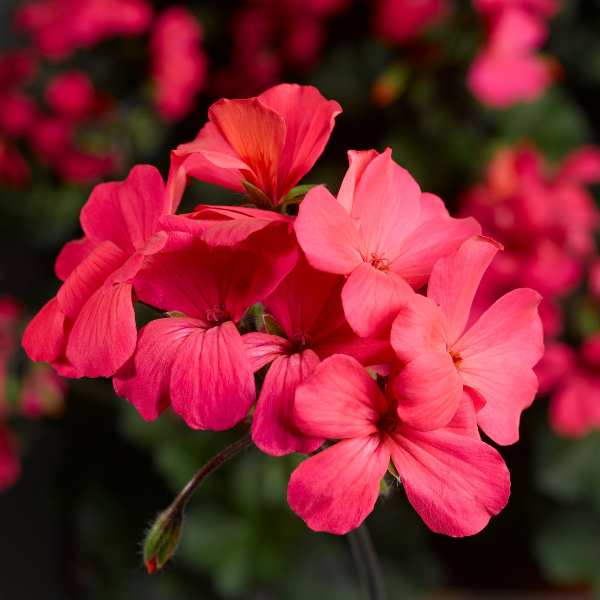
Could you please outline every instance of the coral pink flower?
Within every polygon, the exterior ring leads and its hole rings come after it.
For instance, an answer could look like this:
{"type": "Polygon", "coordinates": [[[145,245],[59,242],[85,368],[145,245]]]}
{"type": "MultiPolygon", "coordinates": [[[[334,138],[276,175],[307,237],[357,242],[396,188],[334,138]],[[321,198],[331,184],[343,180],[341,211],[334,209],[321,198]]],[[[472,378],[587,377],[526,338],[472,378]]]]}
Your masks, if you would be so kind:
{"type": "Polygon", "coordinates": [[[299,242],[311,265],[318,270],[348,276],[341,296],[346,317],[356,333],[362,337],[385,339],[389,334],[391,323],[416,289],[425,284],[436,261],[469,237],[480,232],[480,226],[472,219],[452,219],[440,199],[430,194],[422,194],[419,187],[410,174],[391,159],[391,149],[380,155],[375,151],[349,152],[350,166],[336,199],[323,187],[312,188],[302,202],[295,227],[299,242]]]}
{"type": "Polygon", "coordinates": [[[539,385],[532,368],[543,355],[543,332],[537,309],[541,296],[532,289],[517,289],[500,298],[472,327],[465,332],[473,297],[484,272],[500,246],[491,239],[477,236],[466,241],[457,249],[438,261],[432,271],[426,296],[414,295],[395,320],[392,328],[391,343],[398,357],[405,365],[394,384],[394,391],[398,400],[398,415],[403,423],[424,431],[437,429],[446,425],[453,417],[463,396],[463,389],[467,389],[473,399],[478,423],[486,434],[497,443],[505,445],[517,442],[520,413],[532,403],[539,385]]]}
{"type": "Polygon", "coordinates": [[[260,190],[266,197],[266,205],[258,208],[276,208],[295,185],[310,169],[323,151],[334,125],[334,119],[342,110],[336,101],[326,101],[314,87],[283,84],[268,90],[256,98],[241,100],[220,100],[209,108],[209,122],[203,127],[194,141],[180,146],[172,152],[172,162],[167,187],[172,198],[180,199],[189,176],[244,193],[243,180],[260,190]]]}
{"type": "Polygon", "coordinates": [[[142,35],[148,28],[153,12],[152,5],[145,0],[32,0],[21,4],[15,16],[15,26],[20,30],[31,35],[36,46],[43,55],[52,59],[65,59],[78,47],[88,48],[107,38],[117,35],[131,36],[142,35]]]}
{"type": "Polygon", "coordinates": [[[509,471],[497,451],[481,441],[472,426],[472,408],[467,400],[448,427],[428,432],[418,431],[399,421],[394,401],[390,394],[384,395],[373,380],[354,358],[335,354],[318,365],[313,376],[296,390],[295,417],[300,430],[308,436],[343,440],[303,462],[292,474],[288,490],[288,500],[291,507],[314,530],[343,534],[357,527],[371,511],[379,495],[381,479],[392,462],[410,502],[429,528],[436,532],[458,537],[475,534],[485,527],[492,515],[498,514],[507,503],[510,491],[509,471]]]}
{"type": "Polygon", "coordinates": [[[189,10],[182,6],[170,6],[157,17],[151,28],[149,44],[151,59],[150,73],[155,85],[154,102],[159,113],[165,119],[171,121],[179,120],[193,111],[196,97],[205,85],[207,74],[207,57],[201,46],[203,31],[201,24],[189,10]]]}
{"type": "Polygon", "coordinates": [[[155,420],[170,403],[192,428],[222,430],[230,428],[246,416],[255,401],[255,390],[253,373],[242,338],[236,326],[249,307],[269,295],[297,261],[297,244],[290,228],[272,227],[263,229],[233,247],[211,247],[190,233],[169,232],[167,243],[162,251],[149,259],[134,279],[136,293],[141,300],[157,308],[181,315],[153,321],[139,331],[137,350],[132,360],[115,375],[114,384],[117,394],[134,404],[144,419],[155,420]]]}
{"type": "Polygon", "coordinates": [[[379,0],[375,7],[372,19],[374,32],[394,44],[404,44],[410,42],[429,27],[445,18],[451,9],[447,0],[379,0]]]}
{"type": "Polygon", "coordinates": [[[469,71],[467,82],[472,93],[483,103],[493,108],[504,109],[522,101],[532,102],[540,98],[554,79],[552,61],[534,54],[537,49],[542,46],[547,36],[547,29],[543,21],[526,11],[514,8],[502,11],[493,17],[488,39],[485,48],[478,54],[469,71]]]}
{"type": "Polygon", "coordinates": [[[93,111],[95,103],[95,88],[89,76],[83,71],[74,69],[62,72],[50,79],[47,84],[44,93],[46,103],[53,112],[71,122],[76,122],[87,119],[93,111]]]}
{"type": "Polygon", "coordinates": [[[56,297],[46,304],[26,329],[22,344],[33,360],[48,362],[62,375],[69,377],[86,376],[95,377],[112,375],[130,358],[136,347],[137,333],[133,309],[133,288],[129,280],[137,273],[145,257],[158,251],[166,241],[166,234],[158,229],[159,217],[173,208],[165,202],[164,183],[156,168],[145,165],[135,166],[125,181],[99,184],[82,210],[80,218],[85,237],[68,243],[61,252],[56,263],[56,273],[64,282],[56,297]]]}
{"type": "Polygon", "coordinates": [[[294,396],[297,387],[311,375],[321,360],[333,354],[345,354],[353,357],[365,365],[390,362],[393,355],[389,343],[359,338],[350,328],[344,316],[341,300],[341,292],[344,282],[343,277],[317,271],[310,266],[301,252],[296,266],[271,295],[263,300],[266,310],[277,322],[280,328],[280,335],[271,335],[264,333],[250,333],[243,337],[254,371],[272,362],[263,384],[253,419],[252,433],[255,444],[264,452],[278,456],[292,452],[312,452],[322,444],[323,439],[308,437],[302,434],[295,423],[293,414],[294,396]]]}

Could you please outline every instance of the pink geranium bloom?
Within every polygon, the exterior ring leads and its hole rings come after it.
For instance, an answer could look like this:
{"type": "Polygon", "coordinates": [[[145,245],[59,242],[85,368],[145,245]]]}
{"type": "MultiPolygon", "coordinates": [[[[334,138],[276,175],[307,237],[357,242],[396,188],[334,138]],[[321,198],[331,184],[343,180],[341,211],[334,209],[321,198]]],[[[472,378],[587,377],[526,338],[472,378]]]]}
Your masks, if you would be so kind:
{"type": "Polygon", "coordinates": [[[203,31],[200,21],[184,6],[172,6],[161,12],[152,25],[149,42],[149,49],[151,58],[150,73],[155,86],[154,103],[161,117],[170,121],[178,121],[193,111],[196,97],[205,85],[207,74],[207,57],[201,46],[203,31]]]}
{"type": "Polygon", "coordinates": [[[489,238],[477,236],[466,241],[457,249],[438,261],[432,271],[426,296],[414,295],[395,320],[392,328],[391,341],[397,356],[405,365],[394,384],[394,391],[398,400],[398,414],[402,422],[423,431],[435,430],[446,425],[456,413],[465,389],[471,395],[477,414],[477,422],[488,436],[499,444],[511,444],[518,440],[518,428],[521,411],[532,403],[538,388],[538,383],[532,368],[543,355],[543,332],[537,309],[541,296],[532,289],[517,289],[500,298],[471,328],[465,331],[473,298],[484,271],[501,246],[489,238]]]}
{"type": "Polygon", "coordinates": [[[10,137],[20,137],[27,134],[33,125],[38,114],[38,109],[34,100],[28,95],[22,92],[14,90],[15,91],[8,91],[0,92],[0,133],[10,137]]]}
{"type": "Polygon", "coordinates": [[[69,377],[85,376],[94,377],[112,375],[130,358],[136,347],[137,333],[133,308],[133,287],[130,281],[140,268],[145,257],[158,251],[166,241],[166,234],[158,229],[159,217],[174,208],[165,203],[164,183],[156,168],[146,165],[137,165],[124,182],[111,182],[98,185],[81,211],[80,219],[85,236],[81,239],[70,242],[64,247],[56,261],[56,273],[64,282],[55,298],[46,304],[25,330],[23,345],[31,359],[51,363],[60,374],[69,377]]]}
{"type": "Polygon", "coordinates": [[[168,232],[168,241],[163,250],[149,259],[133,280],[138,297],[143,301],[164,311],[174,312],[177,316],[153,321],[139,331],[137,351],[132,359],[113,379],[116,393],[134,404],[144,419],[155,420],[169,404],[183,417],[189,426],[198,429],[224,430],[230,428],[247,415],[255,400],[253,371],[241,336],[236,326],[249,307],[269,295],[297,262],[297,244],[290,228],[272,227],[262,229],[233,247],[211,247],[190,233],[168,232]]]}
{"type": "Polygon", "coordinates": [[[478,54],[469,71],[467,82],[472,93],[483,103],[493,108],[507,108],[521,101],[532,102],[540,98],[554,79],[552,63],[548,60],[534,54],[537,49],[542,46],[547,36],[547,27],[541,19],[524,10],[512,8],[502,11],[493,17],[488,39],[485,48],[478,54]]]}
{"type": "Polygon", "coordinates": [[[341,295],[346,318],[356,333],[362,337],[385,339],[389,334],[391,323],[416,289],[425,284],[436,261],[469,237],[480,232],[480,226],[472,219],[454,219],[450,217],[442,201],[434,195],[422,194],[418,185],[408,172],[394,163],[389,147],[381,156],[375,151],[349,152],[350,167],[343,181],[337,199],[321,186],[311,189],[301,204],[295,227],[299,242],[310,263],[315,269],[348,277],[341,295]]]}
{"type": "Polygon", "coordinates": [[[444,19],[450,11],[450,6],[447,0],[379,0],[375,7],[372,22],[375,33],[395,44],[404,44],[412,41],[425,30],[434,24],[444,19]]]}
{"type": "Polygon", "coordinates": [[[35,77],[39,68],[38,60],[34,53],[29,49],[12,49],[0,53],[0,89],[4,90],[13,88],[22,84],[30,83],[35,77]]]}
{"type": "Polygon", "coordinates": [[[171,170],[167,186],[171,197],[180,199],[189,176],[244,193],[243,181],[250,183],[264,193],[266,205],[258,208],[276,208],[289,192],[310,169],[323,151],[333,128],[335,118],[342,110],[336,101],[327,101],[314,87],[283,84],[268,90],[256,98],[240,100],[220,100],[209,108],[209,122],[203,127],[194,141],[180,146],[172,152],[171,170]]]}
{"type": "Polygon", "coordinates": [[[254,415],[252,428],[253,440],[260,449],[272,455],[278,456],[292,452],[312,452],[322,444],[324,439],[304,436],[295,424],[293,409],[296,388],[311,376],[318,363],[332,354],[345,354],[353,357],[365,365],[390,362],[393,355],[389,343],[359,338],[349,326],[344,316],[340,294],[344,283],[343,277],[317,271],[308,264],[304,255],[300,253],[298,264],[280,284],[273,293],[263,300],[266,309],[281,327],[281,335],[270,335],[266,333],[250,333],[243,337],[254,371],[272,362],[263,384],[254,415]]]}
{"type": "Polygon", "coordinates": [[[94,110],[95,100],[95,88],[89,76],[83,71],[74,69],[59,73],[50,79],[47,84],[44,93],[46,103],[53,112],[71,122],[76,122],[87,119],[94,110]]]}
{"type": "Polygon", "coordinates": [[[499,513],[506,504],[510,493],[509,471],[497,451],[480,440],[474,427],[473,410],[468,398],[447,428],[424,432],[413,429],[398,419],[395,402],[389,391],[385,396],[373,380],[356,360],[348,356],[334,355],[318,365],[313,376],[296,391],[295,418],[300,430],[307,435],[341,441],[305,461],[292,473],[288,490],[288,500],[291,507],[314,530],[343,534],[357,527],[372,510],[380,492],[380,481],[392,463],[411,503],[429,528],[436,532],[456,537],[472,535],[484,528],[492,516],[499,513]]]}

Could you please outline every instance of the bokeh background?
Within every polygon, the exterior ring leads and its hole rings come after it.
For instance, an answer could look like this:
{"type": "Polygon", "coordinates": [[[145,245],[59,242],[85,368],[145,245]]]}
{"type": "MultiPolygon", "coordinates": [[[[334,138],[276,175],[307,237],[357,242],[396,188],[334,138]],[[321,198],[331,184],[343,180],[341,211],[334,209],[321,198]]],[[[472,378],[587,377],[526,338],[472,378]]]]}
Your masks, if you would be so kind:
{"type": "MultiPolygon", "coordinates": [[[[78,214],[95,183],[124,179],[134,164],[150,163],[168,175],[170,150],[193,139],[206,120],[208,107],[220,97],[249,98],[282,81],[313,85],[343,108],[325,152],[304,183],[325,183],[335,193],[347,168],[346,150],[392,147],[394,159],[409,171],[425,191],[440,195],[453,215],[469,212],[469,191],[482,184],[497,192],[508,180],[510,168],[494,183],[486,173],[499,149],[528,149],[544,164],[535,173],[547,192],[531,210],[534,216],[551,200],[561,158],[584,146],[584,175],[570,183],[593,204],[600,178],[600,162],[592,145],[600,142],[600,4],[595,0],[566,0],[560,5],[540,0],[203,0],[176,3],[157,0],[1,0],[0,5],[0,478],[0,596],[1,600],[141,599],[358,600],[362,595],[346,538],[310,531],[286,504],[288,476],[303,457],[274,458],[252,449],[235,458],[203,484],[190,504],[179,553],[161,573],[148,577],[141,560],[141,542],[148,525],[203,463],[240,436],[241,432],[193,432],[170,410],[153,423],[145,423],[134,408],[114,394],[110,380],[64,380],[28,359],[18,343],[26,323],[59,289],[52,265],[64,243],[81,235],[78,214]],[[532,23],[504,25],[505,10],[521,10],[532,23]],[[476,56],[484,75],[472,73],[476,56]]],[[[558,341],[569,356],[548,367],[564,393],[566,377],[585,371],[587,380],[570,394],[586,414],[575,433],[549,421],[549,394],[541,395],[523,415],[519,443],[499,449],[511,472],[512,493],[508,506],[477,536],[455,540],[428,531],[399,488],[393,485],[367,520],[381,562],[389,598],[600,597],[600,434],[599,365],[572,356],[600,327],[594,235],[599,220],[593,209],[580,227],[594,247],[568,256],[575,262],[570,278],[551,293],[553,314],[545,322],[550,347],[558,341]]],[[[236,204],[240,195],[195,180],[185,192],[182,213],[199,204],[236,204]]],[[[509,202],[528,204],[528,192],[514,185],[509,202]]],[[[561,268],[559,262],[548,264],[543,276],[551,283],[561,268]]],[[[557,216],[559,223],[570,221],[568,202],[557,216]]],[[[564,255],[569,254],[559,233],[552,240],[564,255]]],[[[521,246],[508,248],[518,257],[521,246]]]]}

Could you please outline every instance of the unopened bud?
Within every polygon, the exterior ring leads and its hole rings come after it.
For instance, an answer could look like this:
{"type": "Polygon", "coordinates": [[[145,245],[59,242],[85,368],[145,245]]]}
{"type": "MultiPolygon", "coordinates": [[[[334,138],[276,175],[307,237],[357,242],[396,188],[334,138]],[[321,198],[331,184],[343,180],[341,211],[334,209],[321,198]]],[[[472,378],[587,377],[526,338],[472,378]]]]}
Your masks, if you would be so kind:
{"type": "Polygon", "coordinates": [[[144,560],[148,573],[152,574],[160,570],[170,558],[178,546],[183,519],[183,511],[181,507],[174,508],[170,507],[159,515],[149,532],[146,539],[144,549],[144,560]]]}

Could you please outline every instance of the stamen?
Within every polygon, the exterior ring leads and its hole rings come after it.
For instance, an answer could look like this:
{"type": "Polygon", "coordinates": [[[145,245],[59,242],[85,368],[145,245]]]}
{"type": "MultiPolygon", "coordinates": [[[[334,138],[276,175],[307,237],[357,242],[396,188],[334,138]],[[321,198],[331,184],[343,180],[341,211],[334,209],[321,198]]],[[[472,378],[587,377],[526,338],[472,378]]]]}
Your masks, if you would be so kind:
{"type": "Polygon", "coordinates": [[[385,271],[389,270],[389,259],[385,258],[383,254],[379,257],[374,253],[371,254],[371,259],[370,263],[374,268],[378,270],[385,271]]]}
{"type": "Polygon", "coordinates": [[[219,307],[218,305],[214,305],[212,309],[207,309],[206,312],[207,319],[209,322],[213,322],[217,325],[221,324],[229,319],[228,318],[224,310],[224,306],[219,307]]]}
{"type": "Polygon", "coordinates": [[[312,336],[307,333],[309,332],[297,329],[292,339],[293,352],[301,352],[308,344],[312,340],[312,336]]]}
{"type": "Polygon", "coordinates": [[[455,367],[458,368],[462,362],[463,360],[459,352],[456,352],[450,349],[449,353],[452,358],[455,367]]]}
{"type": "Polygon", "coordinates": [[[377,425],[380,431],[384,431],[393,432],[398,431],[401,425],[401,421],[398,415],[397,410],[397,406],[393,405],[388,411],[385,415],[381,417],[377,425]]]}

